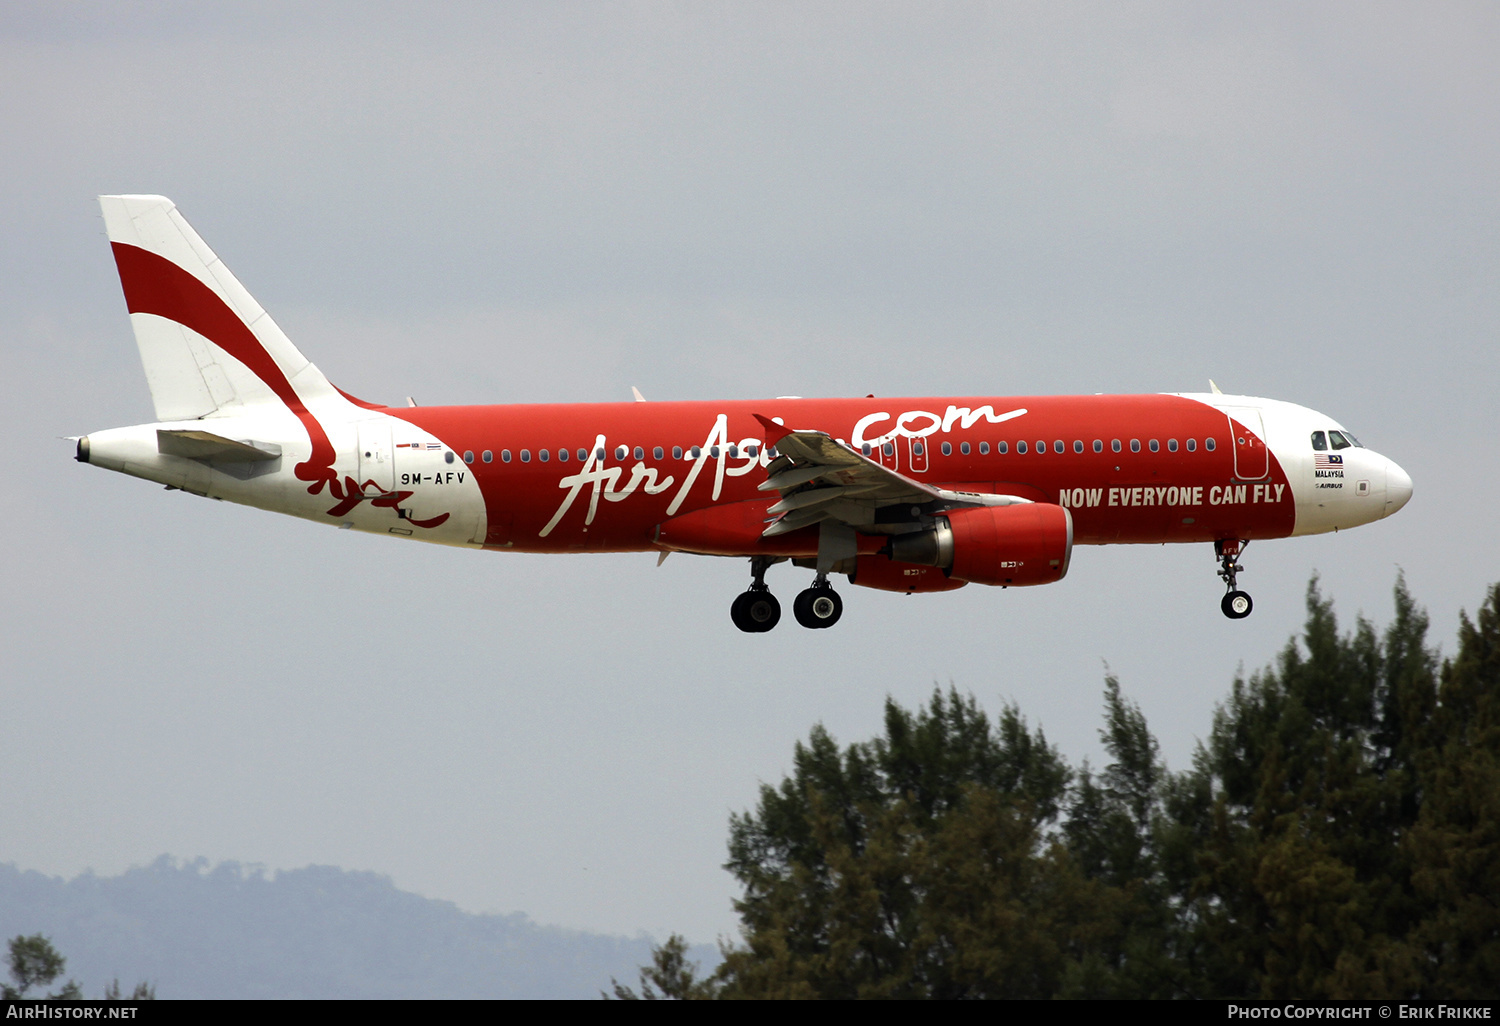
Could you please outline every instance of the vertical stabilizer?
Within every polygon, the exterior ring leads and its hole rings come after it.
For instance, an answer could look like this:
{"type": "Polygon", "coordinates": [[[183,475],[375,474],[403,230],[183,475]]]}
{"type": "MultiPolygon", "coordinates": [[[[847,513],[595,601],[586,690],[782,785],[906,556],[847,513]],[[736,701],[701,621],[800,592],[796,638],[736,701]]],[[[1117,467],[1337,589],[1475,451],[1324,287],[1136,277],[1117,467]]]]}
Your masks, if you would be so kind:
{"type": "Polygon", "coordinates": [[[321,373],[306,359],[165,197],[144,195],[100,196],[105,221],[158,420],[165,421],[191,420],[262,403],[281,402],[293,409],[336,392],[321,373]]]}

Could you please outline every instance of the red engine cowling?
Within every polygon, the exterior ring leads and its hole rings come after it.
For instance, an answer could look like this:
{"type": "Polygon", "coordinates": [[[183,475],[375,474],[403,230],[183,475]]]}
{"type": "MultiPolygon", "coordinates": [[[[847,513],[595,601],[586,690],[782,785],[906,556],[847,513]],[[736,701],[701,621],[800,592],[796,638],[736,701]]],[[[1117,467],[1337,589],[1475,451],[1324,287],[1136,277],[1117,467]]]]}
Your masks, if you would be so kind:
{"type": "Polygon", "coordinates": [[[941,568],[894,561],[886,556],[877,554],[857,556],[854,572],[848,575],[849,582],[859,586],[904,593],[917,593],[956,590],[968,582],[951,578],[941,568]]]}
{"type": "Polygon", "coordinates": [[[948,571],[951,578],[976,583],[1005,586],[1024,586],[1051,583],[1062,579],[1067,571],[1073,539],[1072,520],[1067,509],[1052,503],[1028,503],[1001,507],[983,507],[949,511],[945,514],[952,537],[952,561],[948,571]]]}
{"type": "Polygon", "coordinates": [[[943,569],[950,581],[1006,586],[1044,585],[1061,579],[1067,572],[1073,538],[1071,514],[1060,505],[1045,503],[1024,503],[1000,507],[981,507],[950,510],[938,519],[935,529],[894,536],[890,543],[890,556],[900,563],[943,569]]]}

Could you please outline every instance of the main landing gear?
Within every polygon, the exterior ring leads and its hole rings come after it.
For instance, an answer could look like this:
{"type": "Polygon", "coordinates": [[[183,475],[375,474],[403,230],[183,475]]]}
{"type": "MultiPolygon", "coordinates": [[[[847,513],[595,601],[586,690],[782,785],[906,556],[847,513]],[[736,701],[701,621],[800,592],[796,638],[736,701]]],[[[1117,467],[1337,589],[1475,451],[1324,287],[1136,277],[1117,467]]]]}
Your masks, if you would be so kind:
{"type": "Polygon", "coordinates": [[[769,591],[764,581],[764,574],[772,561],[762,557],[751,557],[751,568],[753,579],[751,587],[735,599],[731,606],[731,619],[741,631],[752,633],[766,632],[774,628],[779,621],[781,614],[780,603],[769,591]]]}
{"type": "Polygon", "coordinates": [[[826,575],[820,574],[812,587],[801,592],[794,601],[793,608],[795,618],[804,627],[814,629],[830,627],[838,621],[842,613],[842,600],[827,582],[826,575]]]}
{"type": "MultiPolygon", "coordinates": [[[[765,571],[772,563],[780,560],[763,557],[751,557],[752,584],[748,590],[736,597],[731,606],[731,618],[737,628],[748,633],[768,632],[779,623],[782,608],[764,582],[765,571]]],[[[814,629],[831,627],[841,617],[843,605],[841,598],[828,583],[826,573],[820,573],[812,586],[799,593],[793,603],[794,616],[801,626],[814,629]]]]}
{"type": "Polygon", "coordinates": [[[1227,592],[1221,602],[1221,609],[1225,616],[1231,619],[1242,619],[1250,615],[1254,604],[1249,594],[1237,589],[1237,574],[1245,569],[1238,562],[1238,558],[1248,546],[1248,541],[1242,542],[1237,539],[1215,541],[1215,553],[1220,565],[1219,575],[1226,585],[1227,592]]]}

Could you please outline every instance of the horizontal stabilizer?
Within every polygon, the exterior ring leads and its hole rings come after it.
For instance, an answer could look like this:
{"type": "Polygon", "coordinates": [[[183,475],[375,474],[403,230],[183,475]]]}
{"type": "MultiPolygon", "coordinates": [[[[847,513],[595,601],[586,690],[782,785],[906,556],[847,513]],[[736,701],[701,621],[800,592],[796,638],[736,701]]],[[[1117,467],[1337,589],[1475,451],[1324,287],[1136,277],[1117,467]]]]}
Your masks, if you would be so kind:
{"type": "Polygon", "coordinates": [[[214,463],[241,463],[271,461],[281,456],[280,445],[249,440],[234,440],[202,430],[180,430],[158,429],[158,451],[163,454],[214,463]]]}

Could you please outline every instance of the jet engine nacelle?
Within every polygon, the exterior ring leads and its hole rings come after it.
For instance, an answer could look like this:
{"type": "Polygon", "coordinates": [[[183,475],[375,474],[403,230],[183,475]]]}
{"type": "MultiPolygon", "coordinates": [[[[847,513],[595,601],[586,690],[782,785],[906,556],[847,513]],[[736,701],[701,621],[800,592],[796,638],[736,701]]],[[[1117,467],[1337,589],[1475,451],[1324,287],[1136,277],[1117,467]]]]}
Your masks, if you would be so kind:
{"type": "Polygon", "coordinates": [[[909,594],[955,590],[964,586],[968,582],[951,578],[944,570],[935,566],[924,566],[894,561],[884,554],[858,555],[853,572],[848,574],[849,583],[860,586],[909,594]]]}
{"type": "Polygon", "coordinates": [[[951,580],[1002,586],[1025,586],[1051,583],[1062,579],[1067,571],[1073,540],[1072,519],[1068,510],[1053,503],[1026,503],[1008,506],[950,510],[939,518],[935,529],[894,537],[891,546],[891,558],[896,561],[943,568],[951,580]]]}

